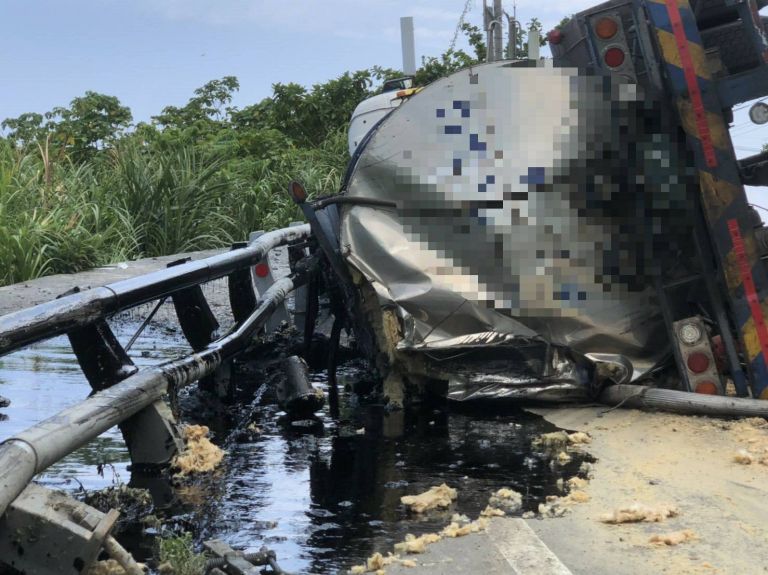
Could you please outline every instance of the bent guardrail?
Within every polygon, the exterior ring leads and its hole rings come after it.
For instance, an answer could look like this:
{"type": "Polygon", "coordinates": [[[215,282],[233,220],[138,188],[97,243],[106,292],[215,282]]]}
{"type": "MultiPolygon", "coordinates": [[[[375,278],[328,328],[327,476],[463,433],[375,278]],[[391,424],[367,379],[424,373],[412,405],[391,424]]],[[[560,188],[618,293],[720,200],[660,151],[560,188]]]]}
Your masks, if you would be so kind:
{"type": "MultiPolygon", "coordinates": [[[[108,535],[117,515],[100,513],[86,505],[29,483],[35,475],[117,424],[121,428],[133,466],[166,465],[181,447],[180,434],[163,396],[195,382],[205,383],[222,370],[228,360],[244,350],[294,288],[305,284],[317,270],[317,259],[310,255],[293,264],[291,274],[274,282],[263,294],[255,293],[252,267],[265,259],[270,250],[280,245],[297,246],[311,236],[308,224],[265,233],[248,244],[238,244],[231,252],[201,260],[173,265],[167,269],[66,296],[43,304],[0,317],[0,356],[50,337],[67,333],[82,370],[95,392],[90,397],[25,430],[0,442],[0,563],[25,571],[32,564],[36,573],[78,573],[95,559],[101,547],[115,550],[114,557],[128,557],[108,535]],[[115,313],[150,301],[172,299],[183,331],[194,351],[188,356],[139,370],[112,332],[105,318],[115,313]],[[203,283],[228,276],[229,297],[235,324],[227,334],[215,340],[218,326],[200,287],[203,283]],[[16,534],[27,529],[46,529],[46,536],[30,538],[22,545],[16,534]]],[[[127,573],[135,568],[126,563],[127,573]]]]}

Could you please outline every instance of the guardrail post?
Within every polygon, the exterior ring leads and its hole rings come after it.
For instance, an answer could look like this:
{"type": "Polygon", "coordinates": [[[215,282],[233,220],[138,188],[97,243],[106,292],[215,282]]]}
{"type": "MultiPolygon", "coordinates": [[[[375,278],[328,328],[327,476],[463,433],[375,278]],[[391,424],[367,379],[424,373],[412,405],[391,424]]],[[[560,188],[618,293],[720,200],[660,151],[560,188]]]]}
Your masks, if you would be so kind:
{"type": "MultiPolygon", "coordinates": [[[[254,290],[251,267],[237,269],[228,276],[228,288],[230,307],[236,324],[241,325],[253,312],[257,306],[257,298],[254,290]]],[[[249,242],[238,242],[232,245],[232,250],[240,249],[247,246],[249,242]]]]}
{"type": "MultiPolygon", "coordinates": [[[[104,319],[100,319],[92,324],[71,330],[68,334],[70,343],[85,376],[94,391],[100,391],[114,385],[136,373],[138,369],[127,354],[104,319]]],[[[159,400],[119,424],[134,467],[166,465],[183,445],[172,413],[163,400],[159,400]]]]}
{"type": "MultiPolygon", "coordinates": [[[[307,286],[303,285],[295,290],[294,295],[293,323],[299,333],[304,333],[307,314],[307,286]]],[[[299,247],[289,248],[289,258],[292,263],[299,260],[306,255],[308,249],[299,247]]],[[[294,227],[304,225],[302,222],[292,222],[289,226],[294,227]]]]}
{"type": "MultiPolygon", "coordinates": [[[[199,284],[174,292],[171,296],[178,320],[185,337],[195,352],[200,351],[216,339],[217,332],[220,327],[203,293],[199,284]]],[[[207,377],[202,378],[198,383],[199,389],[213,393],[223,400],[229,399],[232,395],[230,387],[230,371],[227,366],[223,366],[217,372],[207,377]]],[[[188,258],[169,263],[167,267],[171,267],[185,263],[191,259],[188,258]]]]}
{"type": "MultiPolygon", "coordinates": [[[[274,262],[270,259],[271,253],[267,252],[262,259],[257,262],[251,269],[253,284],[258,297],[265,293],[275,282],[273,271],[274,262]]],[[[279,328],[283,322],[289,322],[289,317],[284,303],[280,303],[275,310],[269,319],[266,325],[267,331],[273,331],[279,328]]],[[[256,231],[249,234],[249,245],[255,242],[266,232],[262,231],[256,231]]]]}

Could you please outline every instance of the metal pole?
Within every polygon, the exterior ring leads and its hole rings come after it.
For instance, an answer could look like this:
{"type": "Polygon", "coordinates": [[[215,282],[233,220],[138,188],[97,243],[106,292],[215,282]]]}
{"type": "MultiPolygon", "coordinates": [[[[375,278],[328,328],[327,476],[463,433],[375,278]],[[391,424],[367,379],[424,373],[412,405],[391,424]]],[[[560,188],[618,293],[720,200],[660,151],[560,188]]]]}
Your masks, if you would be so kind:
{"type": "Polygon", "coordinates": [[[528,59],[538,61],[540,57],[540,38],[538,30],[531,28],[528,33],[528,59]]]}
{"type": "Polygon", "coordinates": [[[503,33],[502,16],[503,12],[502,7],[502,0],[494,0],[493,18],[495,23],[493,32],[494,38],[494,61],[500,61],[503,59],[503,33]]]}
{"type": "Polygon", "coordinates": [[[0,317],[0,356],[38,341],[65,333],[75,328],[90,324],[97,319],[168,295],[174,292],[225,276],[240,268],[256,264],[274,247],[309,237],[311,228],[306,224],[268,232],[246,247],[201,260],[194,261],[126,280],[63,297],[53,301],[5,315],[0,317]]]}
{"type": "Polygon", "coordinates": [[[214,372],[221,363],[246,347],[250,342],[250,337],[263,326],[273,311],[295,287],[306,282],[309,274],[315,272],[314,267],[305,269],[294,275],[278,280],[263,296],[257,309],[242,325],[220,340],[213,343],[198,353],[143,370],[36,425],[4,441],[0,446],[0,517],[33,477],[60,459],[159,399],[171,388],[188,385],[214,372]]]}
{"type": "Polygon", "coordinates": [[[483,0],[483,8],[484,28],[486,32],[487,56],[487,62],[493,62],[495,54],[493,39],[494,41],[494,36],[492,32],[493,22],[493,18],[487,4],[487,0],[483,0]]]}
{"type": "Polygon", "coordinates": [[[401,35],[402,54],[403,64],[403,72],[407,75],[413,75],[416,71],[415,46],[413,17],[400,17],[401,35]]]}

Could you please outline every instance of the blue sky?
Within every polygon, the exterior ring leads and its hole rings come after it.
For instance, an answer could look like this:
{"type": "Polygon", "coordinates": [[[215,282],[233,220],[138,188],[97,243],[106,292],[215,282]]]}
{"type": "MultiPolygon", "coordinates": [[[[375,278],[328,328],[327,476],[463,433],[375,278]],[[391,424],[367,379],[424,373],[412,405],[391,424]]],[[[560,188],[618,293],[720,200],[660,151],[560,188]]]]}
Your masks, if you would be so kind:
{"type": "MultiPolygon", "coordinates": [[[[137,120],[146,120],[168,104],[181,105],[191,96],[193,90],[211,79],[233,74],[242,81],[237,103],[244,106],[269,95],[272,83],[294,81],[308,86],[348,71],[379,65],[399,68],[401,63],[399,28],[399,16],[415,17],[417,55],[437,55],[448,47],[467,0],[0,0],[1,43],[0,58],[4,89],[0,90],[0,119],[31,111],[44,112],[90,90],[114,95],[131,108],[137,120]]],[[[548,26],[574,10],[593,4],[595,0],[541,1],[517,0],[518,14],[523,21],[538,15],[548,26]]],[[[480,23],[482,0],[470,0],[469,21],[480,23]]]]}
{"type": "MultiPolygon", "coordinates": [[[[44,112],[90,90],[114,95],[131,108],[136,120],[147,120],[167,105],[184,105],[195,88],[212,79],[232,74],[240,78],[241,88],[235,104],[245,106],[269,95],[272,83],[294,81],[308,86],[343,73],[376,65],[401,67],[399,16],[414,16],[417,56],[439,54],[449,46],[466,0],[0,0],[3,43],[0,47],[3,88],[0,92],[0,119],[31,111],[44,112]]],[[[564,16],[594,4],[597,0],[516,0],[518,17],[524,22],[537,15],[548,30],[564,16]]],[[[750,125],[745,109],[737,113],[734,134],[739,155],[749,155],[760,148],[768,130],[750,125]]],[[[469,0],[469,22],[480,23],[482,0],[469,0]]],[[[511,10],[513,0],[505,0],[505,9],[511,10]]]]}

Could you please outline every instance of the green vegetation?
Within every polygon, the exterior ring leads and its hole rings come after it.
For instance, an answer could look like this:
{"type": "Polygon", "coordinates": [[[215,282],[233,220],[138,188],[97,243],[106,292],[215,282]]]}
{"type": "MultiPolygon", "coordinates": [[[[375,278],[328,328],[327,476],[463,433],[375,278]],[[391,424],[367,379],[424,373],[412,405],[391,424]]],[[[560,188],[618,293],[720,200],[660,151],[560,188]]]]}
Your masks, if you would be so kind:
{"type": "MultiPolygon", "coordinates": [[[[186,106],[167,106],[148,123],[132,124],[132,112],[112,96],[90,92],[44,114],[28,113],[1,122],[5,137],[0,136],[0,286],[54,273],[68,273],[123,260],[225,246],[235,240],[244,239],[251,230],[277,228],[301,217],[285,193],[289,180],[300,179],[313,195],[338,193],[348,159],[345,129],[356,104],[373,94],[384,80],[401,75],[399,71],[376,67],[343,75],[309,89],[294,83],[274,85],[272,96],[240,110],[230,104],[239,84],[235,76],[214,80],[196,90],[186,106]]],[[[466,23],[461,26],[476,54],[452,49],[436,58],[425,58],[415,77],[421,86],[484,58],[483,33],[466,23]]]]}
{"type": "Polygon", "coordinates": [[[187,533],[182,536],[158,539],[158,549],[157,554],[159,561],[159,569],[161,573],[171,573],[174,575],[200,575],[204,570],[207,559],[204,554],[195,554],[191,534],[187,533]]]}

